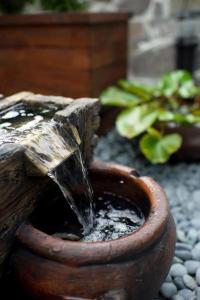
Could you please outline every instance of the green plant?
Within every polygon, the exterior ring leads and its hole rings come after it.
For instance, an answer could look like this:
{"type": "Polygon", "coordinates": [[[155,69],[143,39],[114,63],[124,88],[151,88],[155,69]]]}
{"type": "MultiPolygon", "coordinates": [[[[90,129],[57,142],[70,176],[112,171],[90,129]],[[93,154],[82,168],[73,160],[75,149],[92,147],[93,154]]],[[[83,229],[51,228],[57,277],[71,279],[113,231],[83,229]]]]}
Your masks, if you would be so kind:
{"type": "Polygon", "coordinates": [[[87,1],[85,0],[41,0],[41,3],[42,5],[45,10],[50,10],[62,12],[67,11],[76,11],[85,10],[87,7],[87,1]]]}
{"type": "Polygon", "coordinates": [[[20,13],[23,9],[26,3],[27,4],[32,3],[35,1],[33,0],[0,0],[0,11],[4,12],[2,13],[11,14],[20,13]]]}
{"type": "Polygon", "coordinates": [[[155,86],[148,86],[126,80],[120,80],[117,86],[108,87],[100,96],[102,104],[122,107],[124,108],[117,118],[116,125],[119,134],[129,139],[139,136],[140,140],[139,145],[142,152],[147,159],[153,163],[165,163],[170,157],[174,153],[182,146],[182,139],[180,135],[176,133],[172,134],[165,134],[162,129],[165,122],[172,122],[180,124],[194,124],[200,122],[200,88],[196,86],[191,74],[186,71],[180,70],[165,74],[155,86]]]}

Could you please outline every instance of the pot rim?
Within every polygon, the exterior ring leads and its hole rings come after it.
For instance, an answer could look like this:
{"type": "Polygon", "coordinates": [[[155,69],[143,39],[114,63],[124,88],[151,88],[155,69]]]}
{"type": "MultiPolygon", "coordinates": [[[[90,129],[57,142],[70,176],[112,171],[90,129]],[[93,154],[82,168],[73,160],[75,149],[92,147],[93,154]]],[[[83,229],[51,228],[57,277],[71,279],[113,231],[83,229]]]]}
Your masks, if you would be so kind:
{"type": "Polygon", "coordinates": [[[98,174],[113,175],[115,174],[123,178],[131,177],[131,181],[138,185],[147,196],[150,206],[149,214],[142,226],[132,233],[114,240],[93,242],[72,241],[68,241],[57,238],[47,234],[34,227],[29,223],[25,223],[20,226],[16,234],[17,240],[24,248],[29,250],[34,253],[46,258],[73,266],[82,266],[92,264],[112,263],[126,260],[131,256],[138,255],[149,248],[154,245],[164,232],[170,215],[168,201],[164,191],[151,177],[138,177],[135,170],[121,165],[104,163],[100,161],[95,161],[90,168],[91,172],[98,174]]]}

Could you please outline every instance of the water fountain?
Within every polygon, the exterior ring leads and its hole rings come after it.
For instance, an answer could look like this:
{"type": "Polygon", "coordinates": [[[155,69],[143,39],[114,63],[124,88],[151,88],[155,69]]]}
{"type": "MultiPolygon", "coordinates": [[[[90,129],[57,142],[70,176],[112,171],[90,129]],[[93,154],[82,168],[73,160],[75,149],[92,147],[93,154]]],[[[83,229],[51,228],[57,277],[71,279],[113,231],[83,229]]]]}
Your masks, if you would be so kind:
{"type": "Polygon", "coordinates": [[[1,174],[0,205],[2,209],[0,213],[0,259],[1,271],[5,265],[15,238],[16,242],[10,262],[15,278],[26,293],[33,299],[47,300],[76,299],[121,299],[150,300],[157,292],[169,269],[173,257],[175,240],[175,228],[165,194],[155,181],[147,177],[140,177],[136,170],[127,167],[97,162],[90,164],[95,131],[98,125],[98,101],[90,99],[73,100],[60,97],[45,97],[24,92],[1,101],[0,108],[0,165],[1,174]],[[82,156],[89,170],[89,176],[95,197],[93,198],[82,156]],[[62,200],[65,195],[72,209],[62,200]],[[95,199],[95,209],[91,200],[95,199]],[[95,219],[91,214],[95,212],[95,219]]]}
{"type": "MultiPolygon", "coordinates": [[[[74,100],[69,98],[48,96],[35,95],[31,93],[23,92],[4,99],[0,102],[0,176],[0,270],[0,274],[3,272],[4,262],[11,249],[16,229],[26,218],[33,210],[41,194],[45,192],[48,188],[48,178],[46,175],[48,170],[32,158],[31,153],[26,146],[30,146],[32,142],[40,137],[40,133],[34,135],[28,134],[22,143],[18,141],[18,137],[22,136],[26,132],[31,133],[32,129],[47,121],[52,117],[56,120],[61,123],[63,128],[67,128],[67,132],[71,132],[77,143],[81,143],[80,148],[87,166],[91,159],[92,149],[95,142],[95,132],[98,126],[99,121],[98,112],[98,101],[94,99],[88,99],[86,98],[74,100]],[[17,138],[15,133],[17,129],[17,138]]],[[[72,145],[68,153],[65,152],[61,157],[52,161],[48,165],[49,169],[55,169],[53,168],[74,152],[72,145]]],[[[63,134],[66,135],[66,129],[63,134]]],[[[66,136],[64,138],[67,144],[66,136]]]]}

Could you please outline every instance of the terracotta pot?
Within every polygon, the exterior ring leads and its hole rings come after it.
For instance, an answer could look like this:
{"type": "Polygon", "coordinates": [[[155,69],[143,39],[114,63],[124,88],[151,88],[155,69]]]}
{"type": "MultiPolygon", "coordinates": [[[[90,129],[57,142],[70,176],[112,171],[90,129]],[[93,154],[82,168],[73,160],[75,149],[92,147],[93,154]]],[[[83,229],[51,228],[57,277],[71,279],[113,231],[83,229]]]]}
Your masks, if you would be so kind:
{"type": "Polygon", "coordinates": [[[145,223],[133,233],[115,240],[103,242],[85,242],[65,241],[47,234],[35,228],[30,224],[22,225],[17,233],[17,242],[16,251],[13,258],[13,266],[17,280],[33,299],[95,299],[101,297],[101,299],[121,299],[148,300],[153,298],[158,291],[170,267],[174,252],[175,240],[175,226],[164,191],[153,179],[146,177],[140,177],[135,170],[119,165],[105,164],[97,162],[91,167],[90,175],[93,187],[95,192],[104,191],[111,192],[128,198],[141,208],[145,216],[145,223]]]}

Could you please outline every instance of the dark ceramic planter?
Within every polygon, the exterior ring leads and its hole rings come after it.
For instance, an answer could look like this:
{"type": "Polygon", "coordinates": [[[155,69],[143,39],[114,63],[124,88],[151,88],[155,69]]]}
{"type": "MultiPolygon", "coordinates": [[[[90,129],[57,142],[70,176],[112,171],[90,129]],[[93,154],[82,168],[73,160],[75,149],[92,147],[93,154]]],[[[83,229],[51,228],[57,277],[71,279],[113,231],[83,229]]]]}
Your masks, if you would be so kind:
{"type": "Polygon", "coordinates": [[[170,124],[163,125],[163,129],[166,134],[177,133],[181,135],[183,140],[183,143],[180,149],[172,156],[172,160],[187,161],[199,161],[200,159],[200,127],[191,125],[192,126],[186,125],[186,126],[175,124],[174,127],[171,127],[170,124]]]}
{"type": "Polygon", "coordinates": [[[15,275],[19,283],[33,299],[94,299],[104,296],[100,299],[113,299],[150,300],[156,295],[170,267],[174,252],[175,240],[175,226],[169,208],[165,193],[155,181],[147,177],[139,177],[136,171],[127,167],[97,162],[91,167],[90,174],[93,187],[96,192],[102,191],[113,192],[118,195],[128,198],[141,208],[145,216],[145,223],[133,233],[121,238],[112,241],[91,243],[70,241],[64,241],[49,235],[35,228],[30,224],[22,225],[17,234],[17,245],[13,260],[13,264],[15,275]]]}

